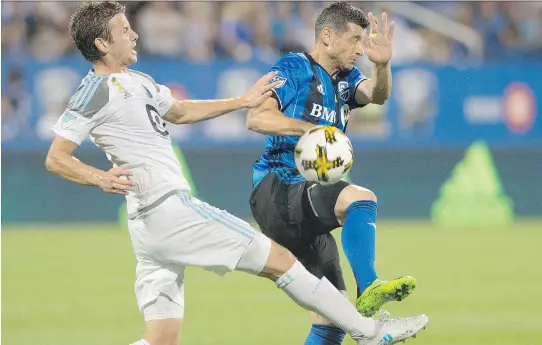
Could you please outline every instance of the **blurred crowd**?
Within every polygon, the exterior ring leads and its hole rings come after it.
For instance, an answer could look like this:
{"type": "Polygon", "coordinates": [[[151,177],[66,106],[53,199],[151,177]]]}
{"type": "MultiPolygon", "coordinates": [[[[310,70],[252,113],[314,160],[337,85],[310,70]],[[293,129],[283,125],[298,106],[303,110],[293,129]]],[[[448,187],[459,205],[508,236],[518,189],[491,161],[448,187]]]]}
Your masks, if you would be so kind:
{"type": "MultiPolygon", "coordinates": [[[[140,36],[139,49],[142,53],[186,59],[199,62],[220,58],[230,58],[240,61],[255,59],[271,63],[284,52],[310,49],[314,41],[314,22],[321,9],[330,2],[191,2],[133,1],[124,3],[133,26],[140,36]]],[[[535,3],[511,2],[416,2],[421,5],[475,30],[480,35],[484,61],[510,58],[538,58],[542,44],[542,7],[535,3]]],[[[78,6],[78,2],[2,2],[2,52],[23,57],[31,55],[37,59],[48,61],[76,51],[68,35],[68,24],[70,13],[78,6]]],[[[385,9],[397,23],[394,62],[427,61],[439,63],[451,63],[472,57],[466,45],[432,29],[429,25],[422,26],[415,17],[402,15],[378,3],[364,2],[351,2],[366,11],[380,12],[385,9]]]]}
{"type": "MultiPolygon", "coordinates": [[[[138,47],[139,55],[165,57],[198,63],[212,63],[219,58],[234,61],[257,61],[271,65],[283,54],[292,51],[309,51],[314,43],[314,23],[322,8],[331,2],[194,2],[133,1],[124,3],[132,26],[139,35],[138,47]]],[[[439,64],[459,64],[498,61],[542,60],[542,3],[516,2],[425,2],[399,3],[402,7],[376,2],[351,2],[366,12],[372,11],[378,15],[385,10],[396,23],[393,64],[420,62],[439,64]],[[476,48],[452,34],[459,26],[479,38],[476,48]]],[[[2,89],[2,142],[36,137],[47,138],[51,135],[49,129],[60,113],[72,91],[69,80],[79,78],[70,71],[43,73],[32,83],[28,82],[29,72],[23,67],[28,60],[40,62],[53,62],[62,57],[79,54],[68,33],[70,15],[80,2],[39,2],[13,1],[1,3],[2,29],[1,47],[2,56],[17,62],[4,75],[2,89]],[[43,110],[35,110],[38,102],[43,110]]],[[[221,88],[243,87],[244,76],[229,75],[221,88]]],[[[238,123],[228,122],[234,133],[244,126],[240,115],[238,123]]],[[[368,61],[360,58],[359,67],[368,73],[368,61]]],[[[221,126],[219,131],[225,131],[225,127],[217,120],[209,128],[215,132],[213,125],[221,126]]],[[[233,97],[229,93],[217,97],[233,97]]]]}

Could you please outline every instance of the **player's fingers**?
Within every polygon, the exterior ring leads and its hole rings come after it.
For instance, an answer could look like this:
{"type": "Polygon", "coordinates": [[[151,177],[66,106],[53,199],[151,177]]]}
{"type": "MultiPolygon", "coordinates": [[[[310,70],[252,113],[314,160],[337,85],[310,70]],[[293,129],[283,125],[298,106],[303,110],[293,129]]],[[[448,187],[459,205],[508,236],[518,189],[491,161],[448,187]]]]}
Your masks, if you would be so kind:
{"type": "Polygon", "coordinates": [[[113,189],[112,189],[108,192],[110,193],[124,195],[128,195],[129,192],[125,190],[113,189]]]}
{"type": "Polygon", "coordinates": [[[276,71],[271,71],[260,78],[255,84],[256,85],[261,86],[259,85],[264,85],[269,84],[269,82],[279,73],[276,71]]]}
{"type": "Polygon", "coordinates": [[[123,179],[118,178],[113,181],[113,185],[114,184],[122,186],[125,186],[126,188],[130,188],[136,184],[132,181],[131,180],[123,179]]]}
{"type": "Polygon", "coordinates": [[[268,91],[261,94],[261,95],[256,98],[254,103],[255,105],[256,106],[262,103],[274,93],[272,91],[268,91]]]}
{"type": "Polygon", "coordinates": [[[381,31],[384,35],[385,34],[388,32],[388,20],[387,13],[385,12],[382,13],[381,31]]]}
{"type": "Polygon", "coordinates": [[[122,191],[128,191],[132,189],[132,186],[120,184],[121,183],[113,183],[112,185],[112,189],[122,191]]]}
{"type": "Polygon", "coordinates": [[[363,48],[367,48],[370,47],[369,40],[369,33],[367,31],[363,31],[362,34],[362,44],[363,48]]]}
{"type": "Polygon", "coordinates": [[[387,34],[389,39],[392,40],[394,35],[395,27],[395,22],[393,21],[392,20],[389,26],[388,34],[387,34]]]}
{"type": "Polygon", "coordinates": [[[370,33],[373,34],[379,33],[378,32],[378,22],[376,16],[374,16],[372,12],[369,12],[368,19],[369,17],[370,25],[370,33]]]}
{"type": "Polygon", "coordinates": [[[281,81],[276,81],[272,83],[268,83],[264,85],[261,89],[261,93],[267,92],[268,91],[280,85],[281,81]]]}
{"type": "Polygon", "coordinates": [[[130,170],[122,168],[113,168],[115,169],[111,169],[110,172],[111,173],[116,176],[131,176],[132,174],[130,170]]]}

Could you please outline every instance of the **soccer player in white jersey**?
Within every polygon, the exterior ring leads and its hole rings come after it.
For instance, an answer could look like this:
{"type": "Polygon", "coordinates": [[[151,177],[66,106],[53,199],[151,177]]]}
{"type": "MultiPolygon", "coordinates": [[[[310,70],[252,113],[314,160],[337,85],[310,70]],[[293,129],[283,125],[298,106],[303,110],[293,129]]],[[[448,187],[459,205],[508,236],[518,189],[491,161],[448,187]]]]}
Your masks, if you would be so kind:
{"type": "Polygon", "coordinates": [[[137,61],[136,43],[138,36],[131,28],[121,5],[112,1],[84,3],[72,16],[70,33],[81,53],[93,66],[71,99],[66,110],[52,130],[57,134],[46,157],[47,169],[66,179],[84,185],[96,186],[107,192],[127,195],[129,231],[137,260],[135,289],[138,305],[146,321],[144,338],[134,343],[138,345],[172,345],[178,343],[184,311],[184,272],[186,266],[196,266],[222,274],[235,270],[269,278],[293,300],[304,308],[318,313],[346,331],[361,345],[391,344],[415,335],[428,322],[424,314],[411,318],[382,321],[362,317],[348,300],[325,279],[319,279],[312,275],[285,249],[251,228],[248,223],[190,196],[189,187],[174,153],[165,123],[188,124],[210,119],[238,109],[256,107],[271,95],[273,73],[266,75],[240,98],[208,101],[178,101],[172,97],[167,87],[157,84],[150,76],[126,68],[137,61]],[[85,164],[73,157],[73,152],[87,135],[104,151],[114,166],[110,171],[103,171],[85,164]]]}

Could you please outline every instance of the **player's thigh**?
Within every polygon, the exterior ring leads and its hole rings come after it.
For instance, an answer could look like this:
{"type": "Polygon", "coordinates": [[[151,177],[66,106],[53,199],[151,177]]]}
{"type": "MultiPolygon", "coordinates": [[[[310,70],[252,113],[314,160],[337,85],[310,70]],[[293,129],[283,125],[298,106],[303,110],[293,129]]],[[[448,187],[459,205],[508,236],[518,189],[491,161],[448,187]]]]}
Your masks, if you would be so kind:
{"type": "Polygon", "coordinates": [[[148,231],[142,236],[144,253],[158,262],[179,267],[192,266],[200,267],[221,274],[228,272],[235,269],[240,259],[258,234],[248,223],[226,212],[199,200],[187,194],[180,194],[172,196],[148,215],[142,215],[148,231]]]}
{"type": "Polygon", "coordinates": [[[340,263],[340,258],[337,244],[334,238],[331,234],[324,234],[316,237],[312,243],[298,247],[293,249],[292,252],[308,271],[317,277],[320,278],[326,277],[338,290],[346,290],[346,286],[343,275],[342,269],[340,263]]]}
{"type": "Polygon", "coordinates": [[[178,319],[184,317],[184,267],[176,265],[159,262],[151,258],[135,255],[138,261],[136,271],[135,292],[138,306],[146,321],[166,319],[178,319]]]}
{"type": "Polygon", "coordinates": [[[250,200],[251,211],[262,232],[267,236],[281,245],[289,249],[294,246],[303,239],[304,235],[302,226],[305,216],[303,212],[302,197],[305,183],[288,185],[278,179],[277,174],[271,173],[264,177],[254,189],[251,195],[250,200]]]}
{"type": "Polygon", "coordinates": [[[323,234],[328,233],[342,225],[336,215],[336,205],[340,195],[350,184],[345,181],[340,181],[331,185],[322,185],[315,183],[308,184],[303,194],[303,202],[304,212],[306,215],[307,223],[305,226],[312,229],[317,234],[323,234]]]}

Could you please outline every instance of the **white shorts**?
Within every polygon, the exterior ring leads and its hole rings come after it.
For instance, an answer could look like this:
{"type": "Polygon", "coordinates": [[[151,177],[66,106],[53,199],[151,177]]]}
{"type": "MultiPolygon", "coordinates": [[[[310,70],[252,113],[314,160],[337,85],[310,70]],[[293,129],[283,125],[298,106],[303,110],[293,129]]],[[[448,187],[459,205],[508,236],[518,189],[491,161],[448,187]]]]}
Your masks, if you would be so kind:
{"type": "Polygon", "coordinates": [[[139,308],[147,320],[165,318],[182,318],[184,310],[184,277],[185,267],[190,266],[200,267],[222,275],[235,269],[258,275],[266,264],[271,246],[271,240],[255,230],[246,222],[184,193],[167,196],[160,204],[128,221],[129,230],[137,260],[135,291],[139,308]],[[159,299],[160,306],[155,305],[159,296],[167,297],[159,299]]]}

